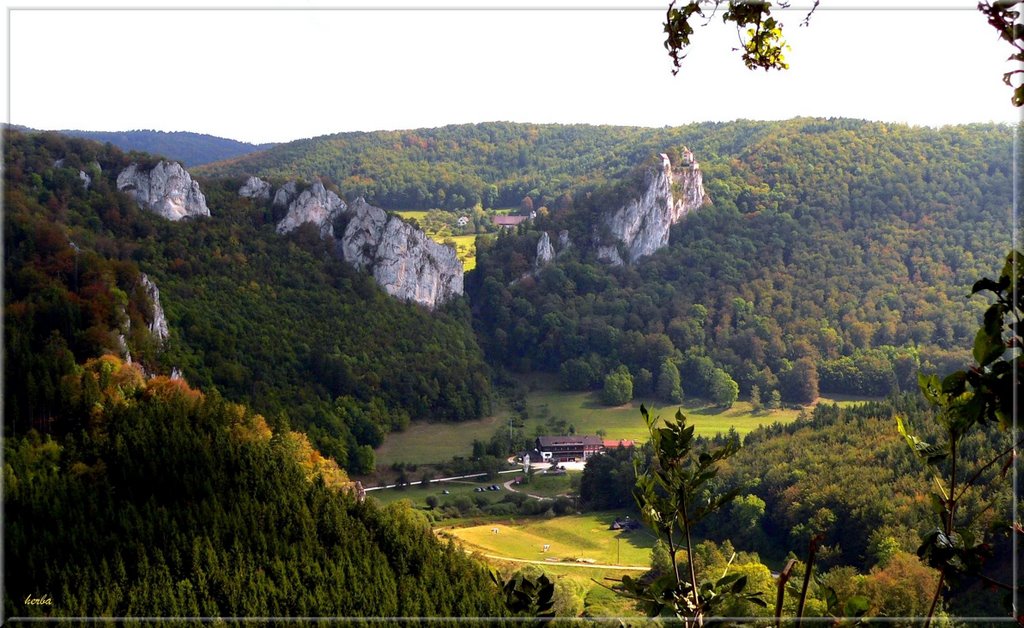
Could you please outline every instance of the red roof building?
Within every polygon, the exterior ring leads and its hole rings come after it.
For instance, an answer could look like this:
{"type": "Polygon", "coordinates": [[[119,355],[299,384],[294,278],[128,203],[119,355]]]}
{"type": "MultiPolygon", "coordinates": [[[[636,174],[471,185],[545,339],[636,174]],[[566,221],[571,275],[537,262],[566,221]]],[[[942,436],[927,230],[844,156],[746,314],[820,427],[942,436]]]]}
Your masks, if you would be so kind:
{"type": "Polygon", "coordinates": [[[605,449],[612,449],[620,447],[627,448],[635,446],[635,442],[632,440],[621,439],[623,440],[604,440],[603,445],[605,449]]]}
{"type": "Polygon", "coordinates": [[[529,218],[526,216],[498,215],[492,216],[492,223],[496,226],[509,228],[517,226],[529,218]]]}

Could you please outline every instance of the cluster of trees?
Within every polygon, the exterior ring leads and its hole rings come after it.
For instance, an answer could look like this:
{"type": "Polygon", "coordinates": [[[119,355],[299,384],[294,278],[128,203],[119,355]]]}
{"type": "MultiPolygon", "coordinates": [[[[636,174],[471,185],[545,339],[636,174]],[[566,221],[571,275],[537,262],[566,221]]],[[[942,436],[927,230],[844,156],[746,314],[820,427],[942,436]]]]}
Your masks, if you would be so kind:
{"type": "Polygon", "coordinates": [[[5,396],[5,425],[21,431],[51,423],[60,413],[60,381],[72,364],[106,353],[124,354],[126,349],[152,373],[180,368],[187,380],[204,390],[217,389],[228,398],[247,403],[276,422],[307,430],[316,445],[351,471],[372,470],[373,452],[390,430],[402,429],[413,419],[464,421],[489,411],[490,387],[485,363],[472,331],[467,305],[457,302],[436,313],[389,298],[370,277],[341,262],[313,230],[301,229],[292,237],[276,235],[272,211],[237,195],[234,181],[202,181],[213,218],[173,223],[144,212],[113,185],[118,172],[133,161],[154,162],[155,158],[51,134],[28,135],[10,131],[6,137],[5,272],[5,384],[14,394],[5,396]],[[143,270],[158,285],[172,335],[162,347],[148,331],[154,313],[139,278],[143,270]],[[84,186],[78,170],[92,172],[92,184],[84,186]]]}
{"type": "Polygon", "coordinates": [[[182,617],[337,616],[341,617],[464,616],[502,617],[507,614],[485,569],[453,545],[437,541],[423,517],[402,505],[384,507],[356,500],[344,472],[316,452],[302,434],[276,431],[245,407],[227,402],[218,393],[203,395],[179,381],[161,377],[145,380],[139,367],[108,356],[77,367],[67,387],[79,401],[67,415],[80,421],[59,438],[33,431],[4,438],[5,615],[28,617],[182,617]]]}
{"type": "Polygon", "coordinates": [[[680,131],[701,162],[706,189],[714,202],[672,228],[669,246],[629,267],[606,267],[595,260],[588,247],[608,203],[600,190],[579,190],[569,209],[538,217],[533,226],[477,245],[477,268],[466,280],[477,315],[474,321],[489,359],[515,370],[559,373],[565,388],[598,388],[623,365],[632,375],[636,394],[656,389],[666,358],[682,372],[683,395],[711,397],[716,389],[727,404],[727,380],[713,374],[720,368],[748,396],[755,386],[766,400],[777,390],[783,402],[804,403],[824,392],[879,396],[915,388],[918,369],[946,372],[964,358],[984,304],[963,302],[964,287],[995,265],[1011,239],[1006,220],[1012,189],[1008,170],[1011,130],[993,125],[975,125],[934,130],[848,120],[794,120],[775,123],[740,123],[680,131]],[[567,228],[574,244],[556,262],[529,276],[540,230],[552,234],[567,228]]]}
{"type": "Polygon", "coordinates": [[[353,196],[363,196],[370,202],[389,209],[464,209],[480,204],[484,209],[519,206],[527,195],[535,208],[550,206],[582,182],[601,182],[606,172],[620,163],[623,145],[646,140],[651,130],[620,127],[577,125],[544,125],[491,122],[471,125],[452,125],[438,128],[403,131],[352,132],[296,141],[231,161],[208,165],[198,171],[209,176],[238,176],[255,173],[278,178],[325,177],[353,196]]]}
{"type": "MultiPolygon", "coordinates": [[[[938,432],[932,412],[919,394],[908,394],[842,409],[834,405],[819,405],[808,415],[784,426],[777,424],[750,432],[735,455],[722,462],[714,485],[719,491],[737,490],[740,497],[696,526],[695,537],[748,552],[755,560],[759,555],[780,558],[788,553],[803,557],[810,539],[820,535],[816,569],[825,573],[825,582],[844,596],[865,595],[871,601],[869,615],[925,616],[939,575],[913,555],[921,542],[919,533],[935,515],[929,495],[935,490],[930,475],[919,465],[894,426],[898,415],[925,440],[934,441],[938,432]]],[[[988,576],[1008,582],[1012,547],[1009,527],[998,523],[1008,517],[1013,499],[1011,483],[995,481],[1000,470],[990,467],[961,504],[963,519],[972,521],[972,531],[997,530],[989,540],[994,558],[986,567],[988,576]]],[[[632,494],[636,479],[632,458],[637,453],[648,467],[652,450],[648,443],[637,452],[621,448],[589,460],[580,485],[580,505],[592,510],[637,508],[632,494]]],[[[974,586],[966,596],[966,583],[953,591],[950,613],[965,616],[1001,615],[1001,594],[974,586]]],[[[975,432],[960,443],[966,466],[979,466],[1007,447],[1010,436],[993,426],[975,432]]],[[[697,440],[700,449],[715,449],[739,438],[735,434],[697,440]]],[[[807,615],[825,611],[824,588],[820,587],[810,595],[820,600],[808,606],[807,615]]],[[[764,613],[750,606],[753,615],[764,613]]]]}

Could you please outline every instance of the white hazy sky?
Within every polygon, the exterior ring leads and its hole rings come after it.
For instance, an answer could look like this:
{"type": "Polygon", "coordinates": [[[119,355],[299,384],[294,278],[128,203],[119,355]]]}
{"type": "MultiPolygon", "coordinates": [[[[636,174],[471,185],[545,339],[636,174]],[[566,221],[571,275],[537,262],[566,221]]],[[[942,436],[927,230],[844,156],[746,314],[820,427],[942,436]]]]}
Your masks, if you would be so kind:
{"type": "Polygon", "coordinates": [[[501,2],[519,10],[493,10],[494,4],[454,0],[439,11],[426,2],[403,1],[401,5],[421,10],[337,10],[354,4],[297,2],[304,10],[261,9],[224,0],[217,10],[156,10],[154,5],[110,1],[99,11],[75,0],[64,0],[59,11],[7,4],[8,121],[37,128],[188,130],[254,142],[282,141],[351,130],[401,129],[493,120],[659,126],[710,120],[781,119],[797,116],[843,116],[923,125],[1018,120],[1019,112],[1009,104],[1010,90],[1001,81],[1010,51],[975,9],[976,0],[868,4],[862,0],[823,0],[809,27],[799,27],[804,11],[777,12],[789,31],[789,72],[746,71],[735,51],[736,31],[716,18],[694,35],[695,44],[679,76],[672,76],[661,29],[668,0],[638,3],[566,0],[559,10],[522,10],[542,3],[501,2]]]}

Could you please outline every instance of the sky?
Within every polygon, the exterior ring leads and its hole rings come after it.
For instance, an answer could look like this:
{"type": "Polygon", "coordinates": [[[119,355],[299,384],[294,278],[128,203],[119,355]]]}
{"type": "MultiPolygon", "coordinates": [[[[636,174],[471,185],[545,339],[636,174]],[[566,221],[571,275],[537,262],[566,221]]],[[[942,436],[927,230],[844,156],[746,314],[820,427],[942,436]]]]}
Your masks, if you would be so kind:
{"type": "Polygon", "coordinates": [[[736,52],[737,32],[717,18],[698,30],[682,71],[673,77],[661,30],[668,1],[556,0],[559,10],[530,8],[546,5],[515,0],[492,3],[452,0],[443,4],[406,0],[388,10],[365,10],[369,3],[305,0],[293,4],[303,10],[278,10],[275,5],[215,0],[218,10],[159,10],[158,5],[108,0],[101,11],[76,0],[62,0],[58,11],[7,3],[7,122],[45,129],[194,131],[256,143],[285,141],[339,132],[415,128],[498,120],[522,122],[662,126],[743,118],[769,120],[800,116],[849,117],[934,126],[975,122],[1015,122],[1020,117],[1002,80],[1010,50],[975,8],[976,0],[879,2],[824,0],[806,28],[800,26],[805,10],[777,11],[786,28],[791,69],[784,72],[747,71],[736,52]]]}

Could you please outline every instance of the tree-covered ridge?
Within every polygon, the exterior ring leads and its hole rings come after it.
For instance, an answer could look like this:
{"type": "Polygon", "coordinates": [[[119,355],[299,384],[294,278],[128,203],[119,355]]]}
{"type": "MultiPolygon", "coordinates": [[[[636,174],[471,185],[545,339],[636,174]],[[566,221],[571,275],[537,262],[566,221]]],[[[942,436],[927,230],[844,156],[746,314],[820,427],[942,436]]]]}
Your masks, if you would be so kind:
{"type": "Polygon", "coordinates": [[[285,238],[274,233],[275,216],[268,207],[238,197],[236,181],[201,181],[214,215],[208,219],[171,223],[141,210],[113,185],[118,172],[131,161],[153,158],[51,134],[27,135],[11,132],[6,142],[5,265],[5,384],[15,394],[5,395],[5,426],[21,431],[61,417],[59,382],[71,364],[121,349],[118,334],[123,334],[132,356],[152,371],[166,373],[178,366],[188,380],[204,390],[218,389],[229,399],[248,403],[272,422],[308,431],[315,445],[348,469],[367,470],[373,466],[372,450],[387,432],[418,419],[463,420],[480,416],[490,404],[487,371],[469,323],[465,304],[455,303],[439,313],[389,299],[370,277],[337,260],[329,244],[302,229],[285,238]],[[159,286],[172,335],[161,347],[146,328],[152,305],[138,286],[142,270],[159,286]],[[88,189],[78,176],[79,168],[94,173],[88,189]]]}
{"type": "MultiPolygon", "coordinates": [[[[60,134],[72,137],[87,139],[103,143],[109,143],[125,152],[136,151],[159,155],[182,163],[186,166],[194,166],[234,158],[273,147],[273,143],[255,144],[204,134],[183,131],[173,132],[150,130],[110,131],[58,130],[60,134]]],[[[29,133],[34,130],[22,127],[14,127],[29,133]]]]}
{"type": "Polygon", "coordinates": [[[83,423],[57,440],[36,431],[5,439],[5,615],[28,617],[335,617],[504,616],[486,571],[453,547],[440,544],[424,519],[400,505],[381,509],[373,502],[359,503],[345,485],[344,473],[312,450],[303,435],[274,432],[259,415],[214,395],[201,395],[179,380],[157,377],[146,381],[139,368],[109,356],[80,366],[66,379],[68,393],[82,404],[70,415],[83,423]],[[42,605],[28,604],[29,597],[50,601],[42,605]]]}
{"type": "Polygon", "coordinates": [[[1011,129],[988,124],[932,130],[854,121],[794,120],[772,124],[738,144],[720,143],[736,156],[715,153],[714,134],[688,140],[704,170],[704,184],[714,203],[674,226],[668,247],[631,267],[612,268],[596,263],[586,249],[602,205],[598,193],[582,193],[537,219],[534,229],[478,245],[478,269],[466,279],[487,355],[516,369],[560,372],[569,388],[594,387],[621,363],[651,390],[667,357],[682,370],[683,393],[712,397],[715,367],[724,369],[746,395],[756,385],[763,396],[778,389],[786,401],[810,401],[817,391],[799,384],[817,379],[823,391],[877,396],[915,388],[917,369],[946,372],[967,353],[983,303],[964,303],[967,285],[996,265],[1010,241],[1011,173],[1011,129]],[[540,229],[551,233],[568,228],[575,246],[534,277],[518,281],[530,269],[540,229]]]}
{"type": "Polygon", "coordinates": [[[714,133],[708,141],[715,146],[732,147],[758,133],[766,123],[703,124],[663,129],[628,127],[492,122],[415,130],[344,133],[288,143],[260,153],[198,168],[200,174],[238,176],[252,174],[280,179],[327,177],[349,197],[363,196],[373,204],[392,209],[465,208],[481,203],[484,208],[517,206],[525,195],[531,195],[537,208],[551,203],[561,195],[583,187],[595,187],[624,174],[651,155],[672,146],[714,133]]]}

